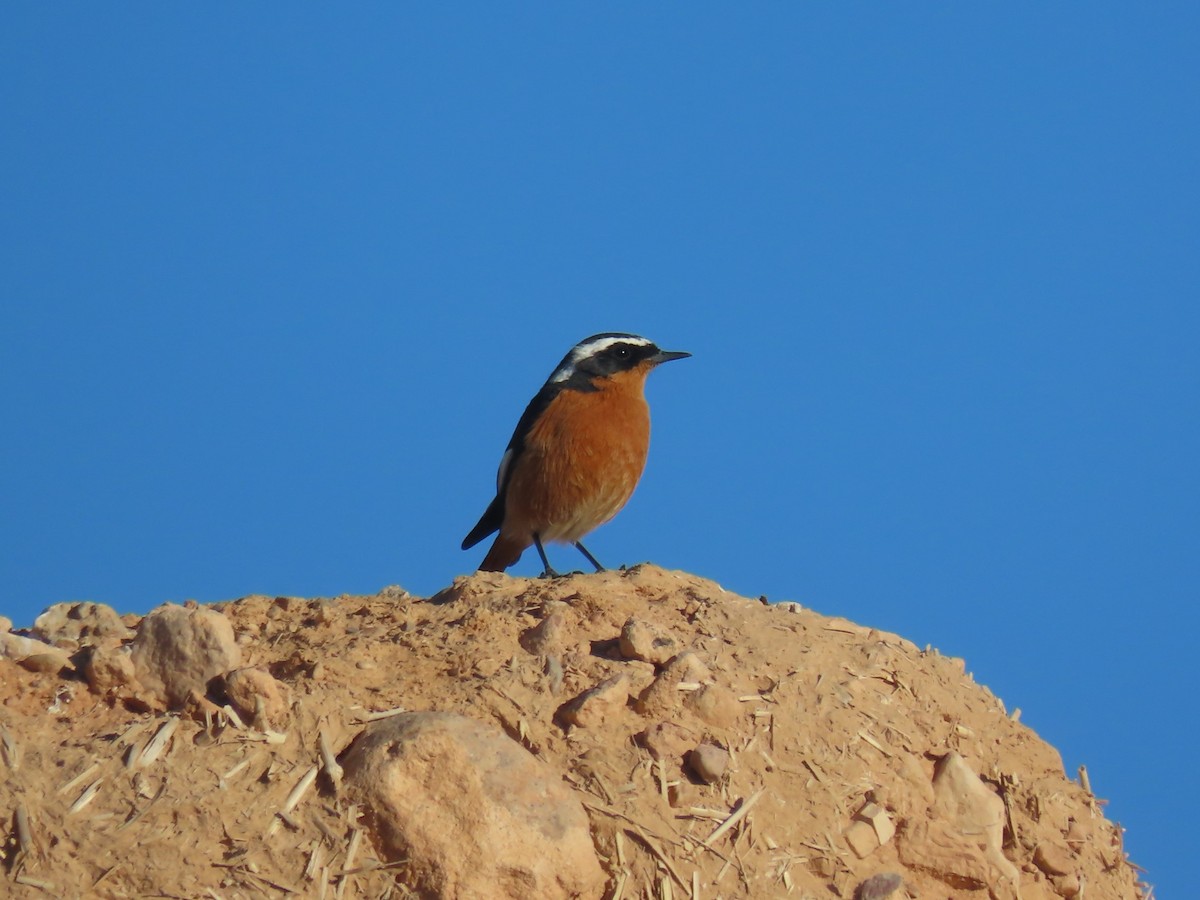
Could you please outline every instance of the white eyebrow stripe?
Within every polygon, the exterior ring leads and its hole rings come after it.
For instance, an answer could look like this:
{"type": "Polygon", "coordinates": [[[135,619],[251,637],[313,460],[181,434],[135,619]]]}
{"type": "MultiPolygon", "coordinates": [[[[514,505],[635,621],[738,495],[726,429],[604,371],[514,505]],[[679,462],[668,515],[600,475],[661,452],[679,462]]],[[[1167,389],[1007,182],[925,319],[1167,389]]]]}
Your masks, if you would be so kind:
{"type": "Polygon", "coordinates": [[[574,372],[577,364],[581,361],[606,349],[614,344],[623,343],[636,346],[649,346],[652,342],[648,339],[632,335],[620,335],[618,336],[600,338],[577,345],[571,352],[567,363],[561,366],[550,378],[550,382],[555,383],[569,379],[574,372]]]}

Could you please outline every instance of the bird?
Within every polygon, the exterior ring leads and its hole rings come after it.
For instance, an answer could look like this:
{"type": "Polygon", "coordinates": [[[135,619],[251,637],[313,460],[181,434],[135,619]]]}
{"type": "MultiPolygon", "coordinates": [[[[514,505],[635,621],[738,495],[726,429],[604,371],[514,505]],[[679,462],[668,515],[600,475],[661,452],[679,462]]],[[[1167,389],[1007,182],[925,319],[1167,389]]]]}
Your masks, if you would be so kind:
{"type": "Polygon", "coordinates": [[[641,476],[649,452],[650,418],[643,387],[650,371],[662,363],[692,356],[689,352],[661,350],[654,342],[633,333],[608,332],[593,335],[577,343],[564,357],[523,412],[498,466],[495,497],[461,544],[465,551],[495,532],[499,532],[478,570],[499,572],[516,563],[531,544],[536,547],[547,577],[558,575],[547,559],[544,542],[572,543],[598,572],[605,569],[580,541],[584,536],[613,518],[629,500],[641,476]]]}

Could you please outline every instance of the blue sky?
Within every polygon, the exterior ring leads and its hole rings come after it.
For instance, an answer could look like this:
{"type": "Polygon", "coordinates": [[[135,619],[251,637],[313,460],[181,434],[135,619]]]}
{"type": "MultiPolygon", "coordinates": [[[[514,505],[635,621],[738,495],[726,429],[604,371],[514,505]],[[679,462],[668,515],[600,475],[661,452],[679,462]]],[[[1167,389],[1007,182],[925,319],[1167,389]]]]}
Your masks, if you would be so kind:
{"type": "MultiPolygon", "coordinates": [[[[316,596],[400,586],[428,595],[477,564],[485,547],[457,549],[491,497],[496,464],[523,407],[570,345],[595,331],[633,331],[695,356],[651,376],[654,440],[646,476],[627,509],[587,543],[609,565],[647,560],[886,629],[956,656],[1059,750],[1070,773],[1082,762],[1161,896],[1185,895],[1191,846],[1186,811],[1200,799],[1183,766],[1191,759],[1197,709],[1190,666],[1200,580],[1200,266],[1197,189],[1200,14],[1193,5],[776,4],[755,6],[604,4],[121,5],[61,4],[9,5],[0,15],[0,291],[0,547],[0,611],[24,625],[48,603],[88,598],[140,613],[166,600],[220,600],[255,592],[316,596]]],[[[551,559],[574,566],[574,550],[558,547],[551,559]]],[[[514,571],[538,571],[532,552],[514,571]]]]}

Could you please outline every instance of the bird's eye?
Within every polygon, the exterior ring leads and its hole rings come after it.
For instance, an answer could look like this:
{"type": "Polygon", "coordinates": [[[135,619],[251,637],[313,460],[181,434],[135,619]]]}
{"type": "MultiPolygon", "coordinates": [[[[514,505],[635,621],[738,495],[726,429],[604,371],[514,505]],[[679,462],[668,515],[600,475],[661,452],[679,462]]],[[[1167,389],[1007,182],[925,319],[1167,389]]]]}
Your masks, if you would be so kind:
{"type": "Polygon", "coordinates": [[[629,357],[630,353],[630,349],[625,346],[620,346],[615,349],[616,356],[621,359],[625,359],[629,357]]]}

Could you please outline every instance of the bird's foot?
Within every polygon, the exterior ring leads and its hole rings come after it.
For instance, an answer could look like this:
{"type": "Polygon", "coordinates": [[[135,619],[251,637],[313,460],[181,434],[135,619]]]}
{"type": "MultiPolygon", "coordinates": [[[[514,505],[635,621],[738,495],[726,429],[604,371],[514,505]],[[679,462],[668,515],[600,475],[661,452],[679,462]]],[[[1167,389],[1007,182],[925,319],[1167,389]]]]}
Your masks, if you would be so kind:
{"type": "Polygon", "coordinates": [[[593,555],[583,546],[581,542],[577,541],[573,544],[593,566],[596,572],[602,572],[606,570],[593,555]]]}

